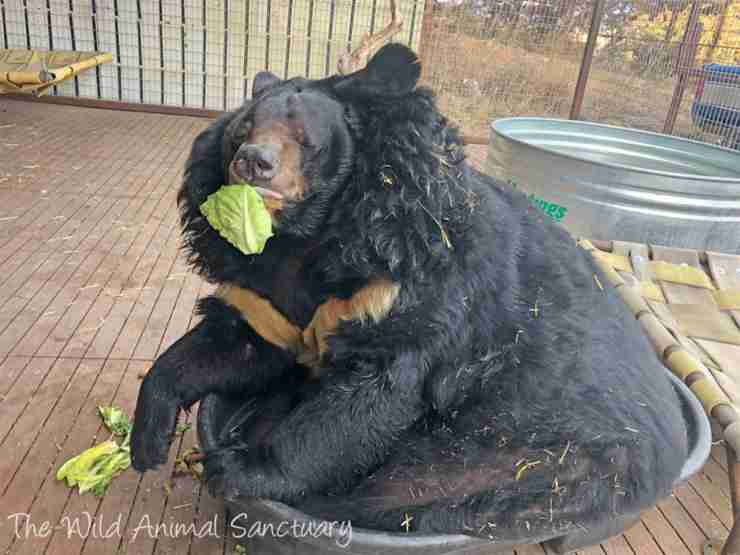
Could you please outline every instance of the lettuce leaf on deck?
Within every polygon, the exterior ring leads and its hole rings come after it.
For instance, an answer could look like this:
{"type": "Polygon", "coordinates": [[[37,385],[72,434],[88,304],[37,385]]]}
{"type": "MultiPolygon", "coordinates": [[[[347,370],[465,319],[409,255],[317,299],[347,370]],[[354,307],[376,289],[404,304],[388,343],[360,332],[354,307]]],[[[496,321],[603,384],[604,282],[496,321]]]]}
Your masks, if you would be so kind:
{"type": "Polygon", "coordinates": [[[98,409],[100,415],[105,425],[112,434],[119,437],[124,437],[131,432],[132,427],[127,415],[122,410],[115,407],[107,407],[99,406],[98,409]]]}
{"type": "Polygon", "coordinates": [[[58,470],[56,476],[56,480],[64,480],[69,487],[77,487],[80,494],[91,491],[98,496],[104,495],[112,480],[131,465],[131,458],[129,446],[132,426],[127,415],[120,408],[98,406],[98,412],[106,427],[112,435],[120,440],[120,444],[111,439],[86,450],[64,463],[58,470]]]}

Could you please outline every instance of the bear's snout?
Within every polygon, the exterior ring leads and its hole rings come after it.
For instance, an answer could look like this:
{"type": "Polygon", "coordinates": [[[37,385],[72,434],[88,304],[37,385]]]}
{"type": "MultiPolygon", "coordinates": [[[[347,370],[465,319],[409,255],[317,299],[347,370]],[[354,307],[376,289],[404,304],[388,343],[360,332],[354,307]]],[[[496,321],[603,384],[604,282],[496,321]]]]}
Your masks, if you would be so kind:
{"type": "Polygon", "coordinates": [[[244,144],[238,150],[234,158],[234,169],[238,176],[249,182],[256,179],[269,180],[277,175],[280,164],[280,149],[279,145],[266,144],[244,144]]]}

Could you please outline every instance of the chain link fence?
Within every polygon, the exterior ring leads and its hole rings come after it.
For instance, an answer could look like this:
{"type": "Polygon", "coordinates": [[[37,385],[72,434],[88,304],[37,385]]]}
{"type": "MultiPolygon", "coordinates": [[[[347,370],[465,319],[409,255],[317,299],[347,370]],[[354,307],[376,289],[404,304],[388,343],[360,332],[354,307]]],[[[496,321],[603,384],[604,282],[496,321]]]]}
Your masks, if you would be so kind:
{"type": "Polygon", "coordinates": [[[426,79],[439,93],[444,108],[472,134],[486,134],[488,122],[498,117],[531,115],[568,118],[572,105],[581,64],[591,64],[579,119],[684,136],[734,147],[740,122],[740,17],[740,0],[695,1],[691,0],[604,0],[592,61],[584,60],[585,45],[596,6],[593,0],[435,0],[427,3],[421,47],[426,79]]]}
{"type": "Polygon", "coordinates": [[[538,116],[567,117],[570,107],[584,47],[585,38],[581,30],[589,19],[574,4],[515,1],[469,0],[458,2],[451,0],[447,2],[427,2],[421,46],[424,79],[437,91],[444,110],[471,134],[486,134],[488,125],[492,119],[509,116],[538,116]]]}

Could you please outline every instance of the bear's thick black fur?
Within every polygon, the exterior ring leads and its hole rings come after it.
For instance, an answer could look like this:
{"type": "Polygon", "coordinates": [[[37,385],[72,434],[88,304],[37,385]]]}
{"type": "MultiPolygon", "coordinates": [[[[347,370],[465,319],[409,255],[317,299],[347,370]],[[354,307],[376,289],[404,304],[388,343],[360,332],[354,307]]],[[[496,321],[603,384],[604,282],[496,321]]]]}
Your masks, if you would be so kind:
{"type": "Polygon", "coordinates": [[[305,328],[317,306],[330,297],[346,298],[373,279],[385,278],[401,288],[388,316],[380,322],[343,322],[333,337],[317,383],[303,385],[306,370],[292,356],[260,338],[233,308],[212,296],[199,305],[204,320],[160,357],[141,385],[131,446],[134,467],[142,472],[166,461],[178,412],[210,392],[253,398],[265,421],[253,442],[211,454],[207,466],[210,486],[228,497],[243,495],[277,499],[320,516],[378,529],[458,532],[504,540],[526,539],[548,530],[563,531],[650,506],[669,493],[687,454],[687,435],[677,397],[641,330],[617,294],[600,275],[589,255],[563,230],[507,185],[475,171],[465,160],[459,134],[437,110],[432,92],[418,87],[419,61],[405,46],[388,45],[360,73],[314,81],[259,75],[253,100],[211,125],[194,143],[180,197],[186,246],[195,269],[213,282],[234,284],[257,291],[294,324],[305,328]],[[201,215],[198,206],[227,180],[226,167],[253,127],[271,119],[298,120],[302,130],[302,170],[307,190],[278,216],[276,233],[261,255],[244,256],[218,235],[201,215]]]}

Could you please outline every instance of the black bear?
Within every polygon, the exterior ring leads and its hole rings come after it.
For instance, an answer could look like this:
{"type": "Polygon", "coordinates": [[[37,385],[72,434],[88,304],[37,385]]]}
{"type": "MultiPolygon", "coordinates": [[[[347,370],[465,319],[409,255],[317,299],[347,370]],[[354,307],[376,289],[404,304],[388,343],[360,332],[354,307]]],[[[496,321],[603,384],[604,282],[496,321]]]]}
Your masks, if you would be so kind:
{"type": "Polygon", "coordinates": [[[132,440],[133,467],[142,472],[165,462],[179,412],[211,392],[253,399],[261,419],[251,441],[210,454],[206,467],[211,487],[221,495],[278,499],[317,516],[351,518],[354,524],[379,529],[464,533],[504,541],[556,535],[644,509],[669,493],[687,455],[687,433],[677,395],[633,317],[590,258],[565,231],[507,185],[479,173],[466,162],[458,132],[437,109],[432,92],[416,85],[421,73],[418,58],[404,46],[392,44],[381,49],[361,72],[318,80],[280,79],[266,72],[255,76],[252,101],[214,123],[195,140],[179,198],[185,242],[194,269],[223,288],[199,304],[203,320],[158,359],[140,387],[132,440]],[[211,193],[235,178],[252,184],[265,198],[280,202],[272,206],[275,234],[260,255],[244,255],[212,229],[198,208],[211,193]]]}

